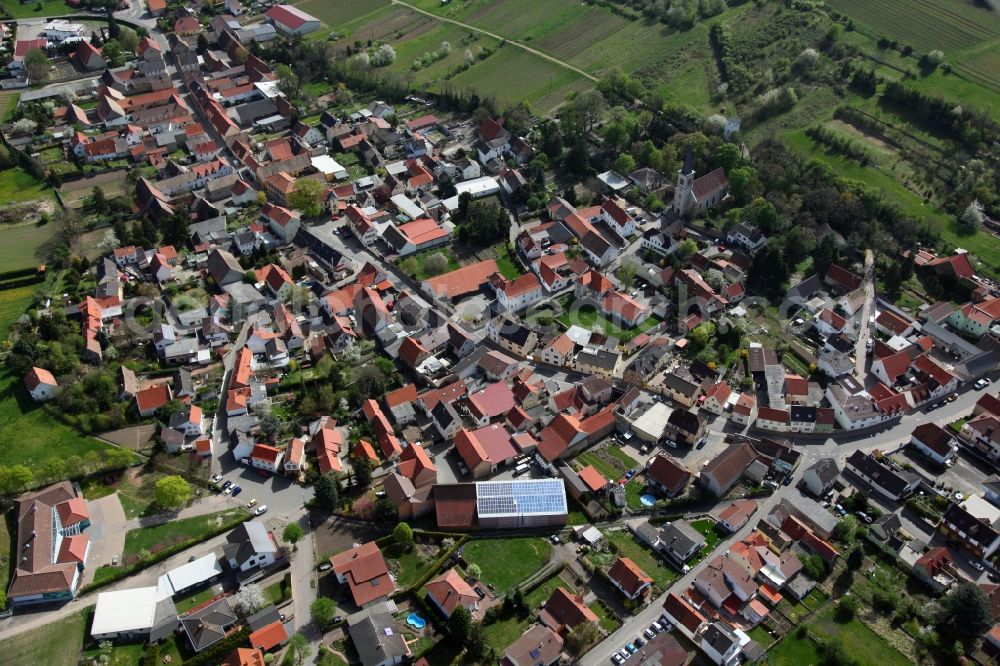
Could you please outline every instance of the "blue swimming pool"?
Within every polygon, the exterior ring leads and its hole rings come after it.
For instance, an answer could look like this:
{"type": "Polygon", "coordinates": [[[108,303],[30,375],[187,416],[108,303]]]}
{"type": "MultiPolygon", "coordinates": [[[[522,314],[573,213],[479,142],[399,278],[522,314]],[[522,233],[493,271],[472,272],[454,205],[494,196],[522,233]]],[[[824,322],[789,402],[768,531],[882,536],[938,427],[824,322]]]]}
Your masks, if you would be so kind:
{"type": "Polygon", "coordinates": [[[411,613],[407,616],[406,621],[407,623],[417,629],[423,629],[426,625],[426,620],[416,613],[411,613]]]}
{"type": "Polygon", "coordinates": [[[649,507],[652,506],[656,503],[656,497],[650,494],[643,494],[640,498],[641,505],[649,507]]]}

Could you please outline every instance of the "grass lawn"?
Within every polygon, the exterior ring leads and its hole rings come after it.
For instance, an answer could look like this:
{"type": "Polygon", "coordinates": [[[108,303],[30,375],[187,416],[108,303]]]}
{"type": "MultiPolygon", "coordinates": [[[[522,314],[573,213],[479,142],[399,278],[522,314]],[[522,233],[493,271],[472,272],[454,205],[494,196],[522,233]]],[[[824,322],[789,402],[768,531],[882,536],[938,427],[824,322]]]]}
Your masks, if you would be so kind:
{"type": "Polygon", "coordinates": [[[969,419],[965,418],[960,418],[948,424],[948,428],[954,431],[956,434],[960,432],[962,428],[969,419]]]}
{"type": "Polygon", "coordinates": [[[461,265],[455,258],[450,246],[443,246],[411,255],[399,261],[399,268],[416,280],[421,281],[440,274],[458,269],[461,265]],[[428,258],[438,254],[443,255],[447,261],[442,271],[429,270],[426,264],[428,258]]]}
{"type": "Polygon", "coordinates": [[[51,199],[47,184],[37,180],[25,170],[19,167],[14,167],[0,171],[0,204],[6,204],[17,203],[37,199],[51,199]]]}
{"type": "MultiPolygon", "coordinates": [[[[113,645],[107,666],[133,666],[140,663],[145,650],[145,643],[134,643],[133,644],[113,645]]],[[[94,658],[100,656],[100,649],[95,647],[84,652],[85,657],[94,658]]]]}
{"type": "Polygon", "coordinates": [[[0,92],[0,121],[8,123],[11,119],[20,99],[20,93],[12,90],[9,90],[0,92]]]}
{"type": "Polygon", "coordinates": [[[623,328],[606,317],[592,306],[581,307],[575,310],[571,305],[565,313],[558,320],[567,327],[577,325],[589,330],[600,329],[605,335],[618,337],[620,341],[624,343],[658,325],[662,321],[657,317],[651,316],[635,328],[623,328]]]}
{"type": "Polygon", "coordinates": [[[30,2],[20,2],[17,0],[9,0],[2,3],[10,15],[15,19],[54,16],[63,16],[73,14],[80,11],[69,6],[62,0],[33,0],[30,2]],[[41,9],[38,9],[38,5],[41,5],[41,9]]]}
{"type": "Polygon", "coordinates": [[[175,605],[180,615],[207,601],[216,595],[215,586],[213,585],[201,591],[175,602],[175,605]]]}
{"type": "Polygon", "coordinates": [[[602,603],[598,601],[589,605],[589,608],[598,616],[600,627],[606,632],[611,633],[617,630],[622,624],[620,620],[602,603]]]}
{"type": "Polygon", "coordinates": [[[513,279],[525,273],[513,255],[513,253],[505,243],[494,247],[496,251],[497,255],[495,259],[499,272],[505,277],[509,279],[513,279]]]}
{"type": "Polygon", "coordinates": [[[800,603],[790,601],[787,596],[778,604],[778,609],[795,624],[799,624],[806,615],[810,614],[810,609],[800,603]]]}
{"type": "Polygon", "coordinates": [[[628,531],[615,531],[606,534],[607,540],[618,547],[620,556],[629,557],[649,576],[654,580],[654,584],[662,590],[666,589],[679,575],[649,549],[637,542],[628,531]]]}
{"type": "Polygon", "coordinates": [[[496,622],[484,626],[483,631],[484,637],[487,643],[496,649],[497,653],[502,653],[504,649],[520,637],[527,629],[532,619],[531,615],[527,614],[523,617],[513,613],[503,613],[496,622]]]}
{"type": "Polygon", "coordinates": [[[64,665],[77,663],[80,650],[84,640],[88,623],[86,611],[81,611],[63,619],[37,627],[0,642],[0,654],[4,655],[2,662],[8,666],[36,666],[40,664],[64,665]]]}
{"type": "MultiPolygon", "coordinates": [[[[34,299],[34,294],[39,285],[29,285],[0,291],[0,342],[6,338],[12,324],[23,314],[27,311],[34,299]]],[[[0,256],[5,252],[1,249],[0,256]]]]}
{"type": "Polygon", "coordinates": [[[137,555],[144,550],[154,553],[164,548],[187,541],[194,543],[203,540],[213,529],[224,523],[246,515],[246,511],[240,508],[235,508],[216,513],[171,521],[160,525],[130,530],[125,535],[124,556],[137,555]]]}
{"type": "Polygon", "coordinates": [[[815,587],[802,601],[806,606],[812,610],[816,610],[824,603],[829,600],[829,596],[820,587],[815,587]]]}
{"type": "Polygon", "coordinates": [[[415,548],[409,552],[404,552],[393,544],[385,548],[383,553],[389,567],[393,571],[398,587],[403,588],[411,586],[422,576],[426,573],[428,568],[433,563],[420,556],[415,548]]]}
{"type": "Polygon", "coordinates": [[[632,478],[629,482],[625,484],[626,498],[626,503],[629,508],[636,509],[642,509],[644,506],[641,501],[641,496],[645,493],[646,487],[645,478],[641,476],[637,476],[632,478]]]}
{"type": "Polygon", "coordinates": [[[830,604],[817,614],[816,618],[807,625],[817,635],[824,638],[838,637],[843,645],[847,654],[860,663],[875,664],[882,666],[903,666],[909,664],[909,660],[869,628],[858,620],[854,619],[846,623],[840,623],[833,619],[834,607],[830,604]]]}
{"type": "Polygon", "coordinates": [[[483,581],[494,586],[497,594],[502,594],[540,568],[550,557],[551,546],[548,541],[540,538],[514,538],[512,539],[487,539],[470,541],[463,548],[463,556],[467,562],[476,563],[481,569],[483,581]]]}
{"type": "Polygon", "coordinates": [[[30,398],[23,386],[21,379],[13,376],[7,370],[0,374],[0,448],[6,465],[24,464],[33,468],[51,458],[58,458],[64,462],[69,456],[81,457],[88,453],[108,450],[110,446],[94,439],[82,436],[50,415],[30,398]]]}
{"type": "Polygon", "coordinates": [[[539,607],[545,603],[557,588],[562,588],[571,593],[575,593],[576,589],[564,580],[559,574],[548,579],[530,593],[525,596],[526,604],[532,609],[539,607]]]}
{"type": "Polygon", "coordinates": [[[758,625],[746,633],[765,649],[772,643],[774,639],[762,625],[758,625]]]}
{"type": "MultiPolygon", "coordinates": [[[[34,268],[44,261],[36,252],[56,233],[57,225],[53,223],[46,224],[28,223],[3,225],[0,229],[0,265],[5,266],[4,270],[12,270],[34,268]]],[[[7,200],[0,198],[0,208],[4,205],[7,200]]],[[[27,287],[32,294],[37,285],[27,287]]],[[[0,184],[4,180],[3,172],[0,172],[0,184]]],[[[24,199],[37,199],[37,196],[31,196],[24,199]]]]}
{"type": "MultiPolygon", "coordinates": [[[[821,657],[816,643],[808,637],[799,638],[791,634],[779,643],[775,648],[768,652],[768,661],[774,666],[816,666],[821,663],[821,657]]],[[[864,663],[876,663],[865,661],[864,663]]]]}
{"type": "Polygon", "coordinates": [[[691,526],[705,537],[706,544],[698,554],[688,563],[692,567],[710,554],[718,544],[721,538],[714,521],[710,519],[704,519],[691,522],[691,526]]]}
{"type": "Polygon", "coordinates": [[[262,592],[269,603],[276,605],[281,602],[291,598],[291,586],[290,581],[285,587],[284,592],[282,588],[282,581],[278,581],[263,589],[262,592]]]}

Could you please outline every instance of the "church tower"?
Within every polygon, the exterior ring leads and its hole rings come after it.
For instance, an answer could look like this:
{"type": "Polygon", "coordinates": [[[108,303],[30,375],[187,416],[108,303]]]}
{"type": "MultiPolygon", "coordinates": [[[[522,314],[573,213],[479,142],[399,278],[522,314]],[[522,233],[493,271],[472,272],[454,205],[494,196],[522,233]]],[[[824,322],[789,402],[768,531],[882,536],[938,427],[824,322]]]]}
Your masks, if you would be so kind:
{"type": "Polygon", "coordinates": [[[677,184],[674,191],[673,208],[674,212],[678,215],[684,215],[688,210],[692,203],[692,196],[695,173],[693,169],[693,156],[691,151],[689,150],[686,156],[684,164],[678,173],[678,177],[677,184]]]}

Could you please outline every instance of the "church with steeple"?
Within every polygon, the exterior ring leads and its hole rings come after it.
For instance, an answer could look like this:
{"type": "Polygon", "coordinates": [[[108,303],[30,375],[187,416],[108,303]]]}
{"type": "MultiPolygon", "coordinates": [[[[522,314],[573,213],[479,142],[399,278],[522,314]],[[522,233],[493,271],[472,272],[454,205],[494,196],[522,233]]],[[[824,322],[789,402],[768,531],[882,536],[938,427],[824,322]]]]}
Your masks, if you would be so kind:
{"type": "Polygon", "coordinates": [[[695,178],[696,173],[693,167],[693,156],[689,149],[684,163],[678,173],[678,179],[675,187],[672,208],[673,212],[679,216],[692,217],[702,210],[706,210],[720,203],[728,194],[729,182],[724,170],[719,168],[699,178],[695,178]]]}

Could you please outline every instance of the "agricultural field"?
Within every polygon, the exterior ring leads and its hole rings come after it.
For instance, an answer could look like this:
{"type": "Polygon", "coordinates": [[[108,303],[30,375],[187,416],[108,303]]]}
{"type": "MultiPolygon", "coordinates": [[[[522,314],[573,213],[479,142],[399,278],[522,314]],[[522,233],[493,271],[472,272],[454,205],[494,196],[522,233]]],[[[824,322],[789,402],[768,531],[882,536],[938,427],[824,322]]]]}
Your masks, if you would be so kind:
{"type": "Polygon", "coordinates": [[[875,38],[884,36],[912,47],[920,54],[936,49],[944,52],[946,61],[954,64],[959,73],[977,83],[1000,93],[1000,17],[986,8],[965,0],[881,0],[875,3],[864,0],[828,0],[827,5],[850,17],[875,38]],[[898,20],[905,15],[906,21],[898,20]]]}
{"type": "MultiPolygon", "coordinates": [[[[39,253],[40,248],[51,239],[56,230],[57,225],[53,222],[45,225],[36,223],[0,224],[0,264],[4,271],[10,271],[37,267],[43,260],[39,253]]],[[[2,310],[5,297],[0,295],[0,310],[2,310]]]]}
{"type": "Polygon", "coordinates": [[[46,184],[37,180],[30,174],[18,166],[0,171],[0,206],[6,206],[36,199],[48,199],[50,195],[46,184]]]}
{"type": "Polygon", "coordinates": [[[29,285],[0,291],[0,342],[5,340],[12,324],[28,309],[34,299],[34,295],[39,285],[29,285]]]}

